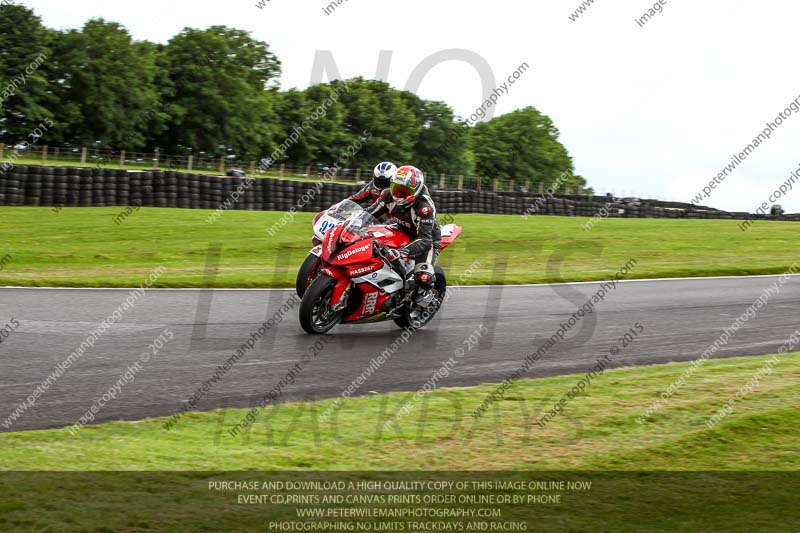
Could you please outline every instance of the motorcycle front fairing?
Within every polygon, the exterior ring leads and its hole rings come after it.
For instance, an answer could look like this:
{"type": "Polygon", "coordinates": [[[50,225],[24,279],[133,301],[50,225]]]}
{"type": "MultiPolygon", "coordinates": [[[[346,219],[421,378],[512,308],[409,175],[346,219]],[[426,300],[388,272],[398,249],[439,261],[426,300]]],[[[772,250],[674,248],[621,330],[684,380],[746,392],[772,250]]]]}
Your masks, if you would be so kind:
{"type": "Polygon", "coordinates": [[[376,270],[382,266],[382,261],[374,257],[373,250],[375,240],[365,229],[374,224],[378,221],[356,203],[349,201],[339,203],[341,212],[350,212],[350,216],[345,223],[332,228],[327,232],[322,243],[321,256],[324,263],[323,273],[336,279],[331,301],[337,309],[342,307],[346,301],[345,297],[351,285],[352,272],[358,272],[361,268],[365,272],[376,270]]]}
{"type": "Polygon", "coordinates": [[[312,222],[312,228],[314,236],[312,240],[314,245],[318,245],[323,241],[326,234],[334,228],[344,223],[354,214],[364,209],[351,200],[344,200],[317,214],[312,222]]]}

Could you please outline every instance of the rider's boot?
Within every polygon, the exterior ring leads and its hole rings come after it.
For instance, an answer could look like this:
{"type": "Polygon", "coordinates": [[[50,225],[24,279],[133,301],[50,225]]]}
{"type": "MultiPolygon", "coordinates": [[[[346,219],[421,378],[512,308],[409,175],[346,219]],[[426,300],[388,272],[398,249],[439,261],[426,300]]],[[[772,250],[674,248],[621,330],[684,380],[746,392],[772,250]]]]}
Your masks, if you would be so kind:
{"type": "Polygon", "coordinates": [[[428,263],[421,263],[415,266],[414,272],[410,279],[414,282],[414,293],[412,299],[416,305],[427,308],[434,299],[433,289],[435,282],[435,273],[432,265],[428,263]]]}

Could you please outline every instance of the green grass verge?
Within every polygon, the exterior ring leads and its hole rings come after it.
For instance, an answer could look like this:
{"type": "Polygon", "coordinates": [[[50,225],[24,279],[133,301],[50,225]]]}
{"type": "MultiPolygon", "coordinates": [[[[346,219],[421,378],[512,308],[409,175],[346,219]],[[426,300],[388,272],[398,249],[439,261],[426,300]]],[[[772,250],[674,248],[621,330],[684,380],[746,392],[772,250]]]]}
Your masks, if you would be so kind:
{"type": "MultiPolygon", "coordinates": [[[[88,427],[71,436],[67,429],[0,434],[0,486],[0,529],[18,531],[279,531],[275,521],[299,521],[297,508],[495,508],[503,514],[492,520],[434,518],[416,526],[408,519],[382,519],[383,528],[363,526],[362,531],[467,531],[465,524],[527,522],[527,531],[792,531],[800,517],[796,494],[800,454],[800,354],[783,355],[753,393],[738,401],[734,412],[710,430],[704,423],[766,363],[767,356],[708,361],[650,421],[640,425],[636,419],[689,366],[684,363],[609,371],[595,379],[586,392],[569,403],[564,413],[541,428],[534,422],[583,376],[518,381],[476,424],[469,415],[495,386],[443,389],[427,394],[395,430],[379,431],[412,395],[401,393],[355,398],[344,403],[333,418],[323,422],[320,416],[335,400],[274,406],[263,410],[249,434],[233,438],[226,433],[246,412],[240,409],[188,414],[172,431],[163,430],[163,419],[111,423],[88,427]],[[558,504],[358,505],[265,502],[258,505],[242,504],[239,495],[299,495],[343,493],[339,491],[214,490],[208,482],[312,481],[576,481],[593,485],[584,491],[483,490],[450,491],[446,494],[504,494],[524,499],[533,494],[561,494],[558,504]],[[437,529],[457,521],[464,523],[464,529],[437,529]]],[[[408,490],[346,490],[347,494],[406,494],[408,490]]],[[[371,523],[375,518],[327,519],[336,523],[371,523]]],[[[410,492],[422,496],[436,493],[423,490],[410,492]]]]}
{"type": "Polygon", "coordinates": [[[445,389],[426,394],[398,424],[383,428],[412,396],[409,392],[354,398],[338,406],[330,418],[322,415],[336,400],[279,405],[262,410],[250,430],[232,438],[229,432],[248,411],[240,409],[188,414],[169,431],[164,428],[164,419],[110,423],[86,427],[72,435],[65,429],[0,434],[0,468],[7,470],[151,470],[235,471],[240,470],[487,470],[557,470],[580,471],[618,470],[725,471],[756,470],[793,471],[800,469],[800,354],[783,355],[756,390],[737,403],[734,411],[710,430],[704,423],[764,365],[768,357],[749,357],[707,361],[668,402],[643,425],[636,420],[687,367],[687,363],[618,369],[596,378],[584,394],[568,402],[564,413],[541,427],[535,423],[583,376],[566,376],[517,382],[481,419],[470,416],[496,385],[445,389]]]}
{"type": "MultiPolygon", "coordinates": [[[[113,220],[124,208],[67,208],[55,213],[52,208],[0,207],[0,285],[43,286],[138,286],[159,265],[168,269],[155,285],[163,287],[292,287],[297,270],[310,248],[312,214],[302,212],[272,238],[267,232],[285,213],[273,212],[228,211],[211,226],[206,221],[212,211],[202,210],[142,208],[118,225],[113,220]],[[221,253],[216,268],[206,273],[209,243],[220,243],[221,253]]],[[[577,217],[534,217],[455,214],[455,222],[464,227],[463,237],[441,255],[440,262],[454,279],[476,261],[481,265],[465,284],[509,284],[610,279],[631,257],[639,261],[628,278],[645,278],[769,274],[783,273],[797,260],[796,245],[799,225],[791,222],[760,222],[743,234],[733,220],[605,219],[589,233],[580,227],[588,219],[577,217]],[[501,262],[506,265],[504,274],[494,271],[501,262]]]]}

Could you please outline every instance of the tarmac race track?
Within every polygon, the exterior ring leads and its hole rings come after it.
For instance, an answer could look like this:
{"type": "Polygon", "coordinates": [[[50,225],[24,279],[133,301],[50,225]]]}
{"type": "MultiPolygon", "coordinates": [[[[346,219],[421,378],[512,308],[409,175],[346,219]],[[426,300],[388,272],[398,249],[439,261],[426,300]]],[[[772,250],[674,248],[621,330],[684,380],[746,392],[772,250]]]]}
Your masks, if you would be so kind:
{"type": "MultiPolygon", "coordinates": [[[[167,327],[175,337],[146,363],[99,414],[96,421],[131,420],[174,414],[267,319],[275,314],[294,293],[288,290],[186,290],[149,290],[74,363],[8,429],[0,423],[0,432],[59,427],[73,424],[134,364],[167,327]]],[[[444,309],[431,325],[417,333],[370,376],[357,393],[418,390],[459,347],[467,351],[440,386],[460,386],[502,382],[593,295],[601,289],[601,283],[525,286],[465,287],[454,291],[444,309]],[[482,325],[489,331],[471,351],[464,341],[482,325]]],[[[645,330],[633,345],[612,358],[612,367],[694,360],[770,287],[778,283],[779,276],[738,278],[709,278],[621,282],[606,294],[593,313],[585,315],[528,373],[528,378],[587,371],[638,321],[645,330]]],[[[0,418],[2,422],[126,299],[129,290],[49,289],[0,288],[0,326],[17,320],[20,327],[0,344],[0,418]]],[[[300,328],[296,308],[262,337],[198,404],[200,411],[226,407],[249,407],[271,390],[320,338],[306,335],[300,328]]],[[[391,322],[377,324],[335,327],[329,341],[285,390],[280,402],[336,397],[403,332],[391,322]]],[[[793,276],[738,330],[714,357],[773,354],[800,325],[800,277],[793,276]]]]}

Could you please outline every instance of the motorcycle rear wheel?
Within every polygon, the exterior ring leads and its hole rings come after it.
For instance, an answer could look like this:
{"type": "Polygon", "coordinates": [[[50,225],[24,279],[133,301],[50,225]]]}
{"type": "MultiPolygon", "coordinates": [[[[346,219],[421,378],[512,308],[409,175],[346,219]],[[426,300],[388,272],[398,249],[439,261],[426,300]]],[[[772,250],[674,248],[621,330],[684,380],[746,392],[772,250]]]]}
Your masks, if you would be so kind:
{"type": "Polygon", "coordinates": [[[316,335],[327,333],[340,322],[344,315],[344,309],[337,311],[333,310],[332,296],[336,280],[328,275],[322,274],[313,281],[304,294],[299,311],[299,317],[302,328],[309,334],[316,335]]]}
{"type": "Polygon", "coordinates": [[[431,322],[443,304],[446,293],[447,285],[445,273],[440,266],[435,265],[434,270],[435,270],[436,278],[433,289],[436,303],[431,305],[426,312],[416,309],[407,308],[402,311],[399,317],[394,319],[395,324],[403,329],[416,330],[421,329],[431,322]]]}

